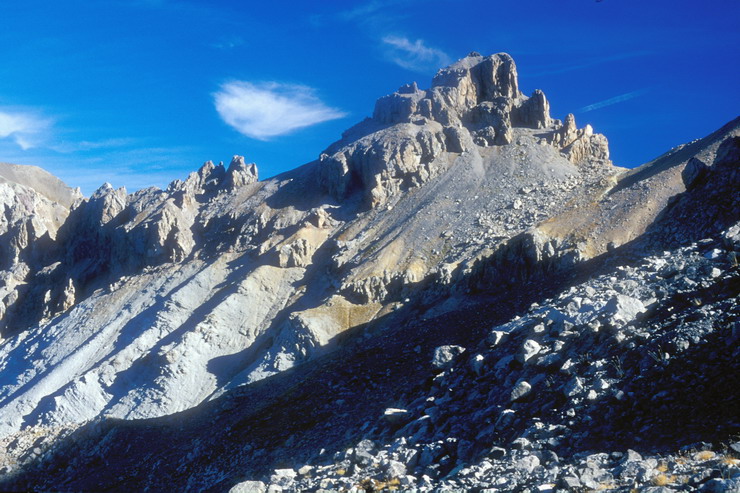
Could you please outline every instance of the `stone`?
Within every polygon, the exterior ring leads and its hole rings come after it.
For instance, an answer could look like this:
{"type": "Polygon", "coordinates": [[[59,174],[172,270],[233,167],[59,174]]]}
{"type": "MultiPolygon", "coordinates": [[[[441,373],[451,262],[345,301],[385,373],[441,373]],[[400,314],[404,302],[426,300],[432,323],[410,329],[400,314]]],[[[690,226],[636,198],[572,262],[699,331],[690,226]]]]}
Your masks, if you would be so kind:
{"type": "Polygon", "coordinates": [[[264,482],[258,481],[245,481],[237,484],[232,487],[229,491],[229,493],[264,493],[267,491],[267,487],[264,482]]]}
{"type": "Polygon", "coordinates": [[[365,467],[371,464],[375,459],[374,454],[376,450],[375,444],[372,440],[366,439],[359,442],[353,449],[352,461],[355,463],[365,467]]]}
{"type": "Polygon", "coordinates": [[[465,350],[463,347],[454,345],[443,345],[445,346],[440,346],[435,349],[432,364],[437,370],[443,370],[452,366],[455,361],[465,350]]]}
{"type": "Polygon", "coordinates": [[[507,332],[503,331],[493,330],[488,334],[487,339],[488,344],[492,347],[497,345],[503,341],[503,339],[507,336],[507,332]]]}
{"type": "Polygon", "coordinates": [[[483,375],[485,368],[485,357],[480,354],[476,354],[471,360],[471,368],[475,374],[479,376],[483,375]]]}
{"type": "Polygon", "coordinates": [[[584,389],[580,378],[576,376],[572,378],[569,382],[565,384],[563,388],[563,392],[566,397],[574,397],[582,393],[584,389]]]}
{"type": "Polygon", "coordinates": [[[504,458],[507,454],[507,452],[505,448],[495,446],[490,449],[490,450],[488,454],[488,457],[495,460],[499,460],[504,458]]]}
{"type": "Polygon", "coordinates": [[[390,460],[387,465],[385,469],[386,477],[390,478],[398,478],[402,477],[406,475],[406,466],[402,463],[398,461],[394,460],[390,460]]]}
{"type": "Polygon", "coordinates": [[[562,488],[569,491],[575,491],[583,486],[579,478],[574,476],[564,476],[559,479],[558,483],[558,487],[562,488]]]}
{"type": "Polygon", "coordinates": [[[529,439],[523,437],[519,437],[512,441],[511,446],[512,450],[528,450],[532,448],[532,445],[529,439]]]}
{"type": "Polygon", "coordinates": [[[609,314],[611,322],[615,325],[620,327],[630,323],[640,314],[646,311],[644,304],[639,299],[621,294],[617,294],[609,300],[604,308],[604,312],[609,314]]]}
{"type": "Polygon", "coordinates": [[[624,455],[621,462],[622,464],[626,464],[634,462],[639,462],[643,460],[642,455],[632,449],[628,449],[624,455]]]}
{"type": "Polygon", "coordinates": [[[538,457],[534,455],[528,455],[515,461],[513,464],[514,469],[521,473],[526,474],[530,474],[540,465],[540,461],[538,457]]]}
{"type": "Polygon", "coordinates": [[[686,164],[681,173],[682,180],[686,189],[690,189],[703,180],[706,176],[709,170],[709,166],[698,158],[692,157],[686,164]]]}
{"type": "Polygon", "coordinates": [[[709,480],[700,487],[699,491],[703,493],[735,493],[740,491],[740,478],[735,477],[727,479],[714,478],[709,480]]]}
{"type": "Polygon", "coordinates": [[[500,414],[495,423],[495,428],[500,430],[508,428],[514,421],[516,417],[516,411],[509,409],[504,409],[500,414]]]}
{"type": "Polygon", "coordinates": [[[592,466],[580,470],[579,477],[582,484],[586,487],[593,490],[600,489],[602,485],[610,483],[613,479],[613,475],[597,466],[592,466]]]}
{"type": "Polygon", "coordinates": [[[383,419],[388,423],[395,426],[400,425],[406,422],[411,416],[408,410],[396,408],[386,408],[383,413],[383,419]]]}
{"type": "Polygon", "coordinates": [[[284,488],[289,487],[294,481],[297,475],[296,471],[287,467],[286,469],[276,469],[270,478],[271,485],[275,485],[284,488]]]}
{"type": "Polygon", "coordinates": [[[518,401],[526,397],[531,391],[532,387],[528,382],[522,380],[517,383],[511,391],[510,400],[512,402],[518,401]]]}
{"type": "Polygon", "coordinates": [[[539,353],[541,349],[541,345],[537,342],[531,339],[528,339],[523,343],[520,355],[520,362],[525,363],[529,360],[534,356],[539,353]]]}

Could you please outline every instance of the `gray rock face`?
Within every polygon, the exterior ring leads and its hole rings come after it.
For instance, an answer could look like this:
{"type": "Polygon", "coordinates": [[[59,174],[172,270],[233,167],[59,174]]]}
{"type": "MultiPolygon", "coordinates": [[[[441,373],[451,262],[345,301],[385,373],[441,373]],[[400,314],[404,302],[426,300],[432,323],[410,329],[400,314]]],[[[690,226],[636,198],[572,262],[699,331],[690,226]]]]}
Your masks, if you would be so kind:
{"type": "Polygon", "coordinates": [[[552,120],[550,116],[550,106],[545,94],[538,89],[533,92],[532,96],[517,107],[512,117],[514,125],[538,129],[549,128],[552,124],[552,120]]]}
{"type": "Polygon", "coordinates": [[[234,156],[226,172],[226,181],[225,185],[227,189],[234,190],[256,182],[258,181],[258,175],[256,163],[246,164],[245,160],[243,156],[234,156]]]}
{"type": "Polygon", "coordinates": [[[466,350],[463,347],[451,345],[444,345],[446,346],[441,346],[435,349],[432,364],[436,369],[442,370],[452,365],[452,363],[466,350]]]}
{"type": "Polygon", "coordinates": [[[594,133],[590,126],[578,130],[571,114],[562,127],[555,126],[549,114],[549,104],[543,92],[537,89],[529,99],[519,92],[516,67],[510,55],[502,53],[486,57],[473,54],[436,73],[429,90],[420,90],[415,83],[377,101],[372,118],[345,133],[342,140],[334,144],[321,155],[319,183],[322,189],[339,200],[358,190],[362,192],[368,205],[372,208],[382,206],[402,190],[419,186],[437,176],[447,168],[446,153],[478,155],[478,147],[509,145],[514,141],[514,127],[552,130],[549,140],[573,163],[594,159],[608,163],[608,147],[605,137],[594,133]]]}
{"type": "Polygon", "coordinates": [[[229,491],[229,493],[265,493],[267,490],[267,485],[260,481],[244,481],[232,487],[229,491]]]}
{"type": "Polygon", "coordinates": [[[568,114],[564,123],[561,127],[551,133],[547,141],[560,148],[572,163],[578,163],[587,160],[604,161],[608,161],[609,157],[608,143],[605,136],[599,134],[594,134],[591,126],[587,125],[582,129],[578,129],[575,122],[575,118],[573,114],[568,114]]]}
{"type": "Polygon", "coordinates": [[[610,314],[610,320],[615,324],[620,326],[631,322],[641,313],[645,312],[646,309],[643,303],[638,299],[628,296],[618,294],[610,299],[605,308],[605,311],[610,314]]]}
{"type": "Polygon", "coordinates": [[[522,380],[518,382],[512,390],[510,398],[512,402],[520,400],[527,396],[531,392],[532,386],[527,382],[522,380]]]}
{"type": "Polygon", "coordinates": [[[687,189],[692,187],[695,182],[704,178],[709,168],[705,163],[697,158],[692,157],[688,162],[682,171],[682,179],[684,184],[687,189]]]}
{"type": "MultiPolygon", "coordinates": [[[[51,175],[38,168],[0,163],[0,209],[4,210],[0,217],[0,333],[15,325],[13,321],[23,308],[15,306],[20,298],[20,293],[26,290],[32,274],[44,261],[48,246],[56,239],[58,231],[69,215],[70,210],[82,200],[79,190],[73,190],[51,175]]],[[[64,297],[63,306],[70,299],[61,292],[65,287],[57,285],[55,292],[48,298],[56,303],[60,297],[64,297]]],[[[56,306],[47,311],[56,313],[56,306]]]]}

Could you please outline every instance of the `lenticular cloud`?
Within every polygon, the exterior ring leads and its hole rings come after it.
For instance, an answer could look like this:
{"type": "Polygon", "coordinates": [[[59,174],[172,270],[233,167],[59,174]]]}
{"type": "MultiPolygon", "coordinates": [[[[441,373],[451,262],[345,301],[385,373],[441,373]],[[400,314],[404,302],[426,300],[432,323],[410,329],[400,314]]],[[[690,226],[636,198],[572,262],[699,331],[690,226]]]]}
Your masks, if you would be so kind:
{"type": "Polygon", "coordinates": [[[337,109],[326,106],[315,94],[314,90],[308,86],[285,84],[270,82],[257,84],[241,81],[234,81],[223,84],[218,92],[214,93],[214,104],[221,118],[229,125],[248,137],[263,140],[326,121],[344,117],[345,113],[337,109]]]}

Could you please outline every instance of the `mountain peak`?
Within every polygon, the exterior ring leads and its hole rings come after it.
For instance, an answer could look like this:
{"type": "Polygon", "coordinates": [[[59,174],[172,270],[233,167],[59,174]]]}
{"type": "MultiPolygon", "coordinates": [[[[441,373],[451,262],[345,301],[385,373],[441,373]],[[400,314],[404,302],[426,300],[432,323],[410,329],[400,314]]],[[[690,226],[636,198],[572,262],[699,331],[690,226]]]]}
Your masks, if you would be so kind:
{"type": "Polygon", "coordinates": [[[579,131],[571,114],[564,124],[550,117],[550,105],[543,91],[536,89],[530,98],[519,92],[517,70],[513,58],[504,52],[483,57],[474,52],[436,73],[429,90],[422,90],[414,83],[402,86],[398,91],[377,100],[372,119],[362,122],[345,133],[342,140],[329,147],[320,158],[320,180],[322,189],[340,201],[357,190],[362,190],[369,207],[383,206],[400,191],[417,186],[436,176],[452,165],[452,161],[461,154],[474,161],[485,147],[511,145],[518,136],[521,145],[527,148],[543,143],[556,147],[566,159],[575,164],[588,160],[610,165],[607,139],[588,127],[579,131]]]}

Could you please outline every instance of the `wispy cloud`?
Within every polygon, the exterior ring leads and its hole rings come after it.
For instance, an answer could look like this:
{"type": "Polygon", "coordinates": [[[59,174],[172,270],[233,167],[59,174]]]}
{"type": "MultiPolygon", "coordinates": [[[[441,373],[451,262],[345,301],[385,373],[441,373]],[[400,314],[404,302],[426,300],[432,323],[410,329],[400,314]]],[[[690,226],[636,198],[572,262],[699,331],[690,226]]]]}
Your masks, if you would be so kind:
{"type": "Polygon", "coordinates": [[[655,54],[657,52],[650,50],[641,50],[631,52],[621,53],[609,56],[601,56],[597,58],[586,59],[578,63],[568,64],[564,64],[560,63],[556,65],[545,66],[528,74],[530,77],[539,76],[560,74],[584,69],[606,63],[648,56],[655,54]]]}
{"type": "Polygon", "coordinates": [[[382,40],[387,49],[387,56],[394,63],[408,70],[419,72],[426,72],[447,65],[451,62],[451,58],[444,52],[438,49],[427,46],[423,40],[419,39],[412,42],[408,38],[396,36],[385,36],[382,40]]]}
{"type": "Polygon", "coordinates": [[[587,112],[599,109],[605,107],[620,103],[643,95],[649,92],[647,88],[641,89],[623,94],[585,106],[580,109],[580,112],[587,112]]]}
{"type": "Polygon", "coordinates": [[[338,17],[342,20],[354,20],[358,18],[364,18],[398,2],[396,1],[381,1],[376,0],[360,5],[351,9],[339,12],[338,17]]]}
{"type": "Polygon", "coordinates": [[[210,44],[211,47],[216,49],[223,50],[227,50],[236,48],[244,45],[245,41],[242,37],[234,35],[221,37],[218,41],[210,44]]]}
{"type": "Polygon", "coordinates": [[[223,84],[213,96],[216,109],[223,121],[244,135],[260,140],[264,140],[323,122],[344,117],[346,113],[328,106],[317,97],[314,90],[308,86],[270,82],[256,84],[242,81],[234,81],[223,84]]]}
{"type": "Polygon", "coordinates": [[[0,108],[0,139],[10,139],[24,150],[39,146],[42,142],[47,131],[51,127],[52,123],[50,119],[45,118],[31,112],[23,111],[8,110],[0,108]]]}
{"type": "Polygon", "coordinates": [[[137,143],[137,139],[129,138],[106,138],[108,139],[94,140],[83,140],[78,142],[70,141],[64,141],[48,146],[51,150],[65,154],[79,152],[94,151],[104,149],[108,149],[119,148],[132,145],[137,143]]]}

